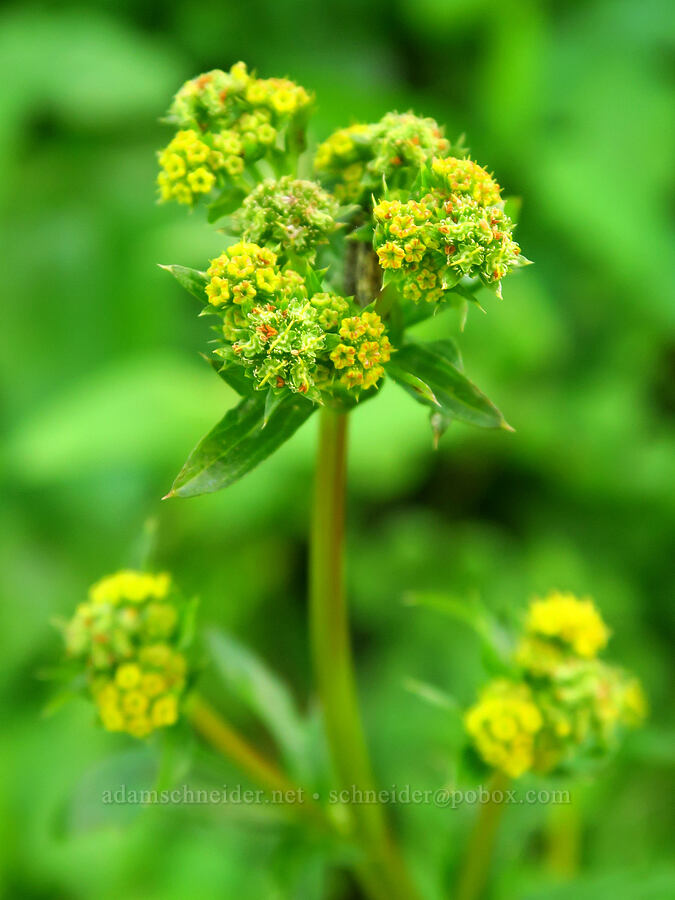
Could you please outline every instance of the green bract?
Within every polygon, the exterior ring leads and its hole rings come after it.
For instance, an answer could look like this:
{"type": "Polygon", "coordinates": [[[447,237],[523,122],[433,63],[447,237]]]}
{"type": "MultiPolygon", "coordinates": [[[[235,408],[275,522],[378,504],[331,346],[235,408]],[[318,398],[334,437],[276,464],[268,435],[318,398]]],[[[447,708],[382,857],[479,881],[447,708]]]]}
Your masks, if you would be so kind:
{"type": "Polygon", "coordinates": [[[526,262],[513,238],[513,224],[506,214],[499,187],[492,177],[447,140],[437,122],[408,113],[388,113],[379,122],[342,128],[320,145],[313,159],[318,182],[298,176],[311,168],[311,158],[302,155],[311,94],[287,79],[259,79],[239,62],[228,71],[214,70],[189,81],[177,92],[166,120],[178,129],[160,156],[160,196],[191,206],[205,199],[210,221],[221,220],[224,231],[239,238],[201,270],[175,266],[166,267],[203,305],[202,313],[215,319],[211,362],[220,375],[242,398],[236,415],[229,413],[196,449],[177,478],[171,495],[216,490],[239,478],[286,440],[320,405],[345,410],[374,395],[387,374],[428,409],[436,441],[454,419],[489,428],[509,428],[498,408],[465,376],[459,351],[449,339],[418,344],[407,338],[407,328],[432,314],[440,305],[465,311],[483,285],[499,289],[508,272],[526,262]]]}

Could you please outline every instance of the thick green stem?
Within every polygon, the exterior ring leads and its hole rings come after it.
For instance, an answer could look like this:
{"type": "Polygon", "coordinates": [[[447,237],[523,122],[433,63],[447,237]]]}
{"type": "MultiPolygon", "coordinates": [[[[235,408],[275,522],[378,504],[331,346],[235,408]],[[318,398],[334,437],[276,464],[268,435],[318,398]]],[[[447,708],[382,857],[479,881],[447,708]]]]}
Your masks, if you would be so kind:
{"type": "Polygon", "coordinates": [[[382,805],[375,802],[375,786],[360,717],[350,642],[348,619],[343,580],[343,554],[345,503],[347,414],[323,408],[320,414],[320,429],[311,538],[310,573],[310,631],[314,666],[333,766],[353,819],[357,839],[368,856],[368,886],[371,896],[391,900],[415,898],[399,853],[389,833],[382,805]]]}
{"type": "Polygon", "coordinates": [[[489,784],[490,798],[481,806],[468,846],[455,900],[479,900],[483,893],[488,879],[495,840],[504,804],[505,792],[509,782],[508,777],[497,770],[489,784]],[[501,792],[501,797],[497,796],[497,803],[494,796],[501,792]]]}

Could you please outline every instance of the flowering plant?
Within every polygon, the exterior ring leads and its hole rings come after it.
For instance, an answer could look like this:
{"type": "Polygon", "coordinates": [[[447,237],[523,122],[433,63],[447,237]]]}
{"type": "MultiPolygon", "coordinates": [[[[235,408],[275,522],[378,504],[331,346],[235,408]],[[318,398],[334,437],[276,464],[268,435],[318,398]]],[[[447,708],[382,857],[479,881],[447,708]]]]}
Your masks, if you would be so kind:
{"type": "Polygon", "coordinates": [[[208,218],[240,238],[200,271],[177,265],[165,266],[203,305],[202,314],[213,317],[216,340],[212,360],[221,377],[239,392],[243,400],[198,446],[175,481],[169,496],[188,496],[225,487],[273,452],[317,409],[347,410],[374,395],[387,375],[429,409],[436,438],[455,419],[490,428],[509,428],[498,408],[464,375],[458,348],[448,339],[423,345],[407,337],[407,328],[445,307],[465,311],[485,285],[500,293],[502,278],[526,262],[513,236],[514,228],[497,182],[458,145],[453,146],[433,119],[389,112],[380,122],[341,129],[319,146],[312,160],[316,181],[298,177],[298,165],[308,163],[305,130],[312,104],[309,92],[285,79],[258,79],[239,62],[228,73],[214,70],[186,83],[175,96],[166,120],[179,130],[159,156],[159,199],[207,207],[208,218]]]}
{"type": "MultiPolygon", "coordinates": [[[[158,199],[201,209],[226,234],[221,251],[197,270],[178,264],[164,266],[199,302],[215,333],[209,363],[240,399],[198,444],[176,477],[167,497],[187,497],[226,488],[272,454],[316,412],[321,417],[310,547],[310,641],[331,771],[325,776],[344,789],[374,790],[375,783],[359,712],[351,654],[342,560],[347,421],[350,410],[374,397],[388,377],[428,410],[436,442],[454,420],[486,428],[511,430],[500,411],[465,375],[459,349],[450,339],[421,342],[410,336],[411,327],[448,309],[459,313],[461,324],[486,287],[501,297],[503,279],[527,262],[514,238],[514,221],[495,177],[471,159],[461,143],[452,144],[434,119],[388,112],[379,122],[342,127],[312,152],[305,133],[314,98],[288,79],[261,79],[238,62],[228,72],[213,70],[187,82],[176,94],[166,119],[176,132],[159,155],[158,199]]],[[[196,731],[266,789],[292,795],[298,787],[287,771],[304,784],[315,778],[302,756],[308,726],[273,676],[234,640],[219,633],[209,644],[231,682],[276,737],[285,766],[260,754],[189,687],[194,673],[187,660],[193,606],[182,601],[168,575],[125,571],[99,581],[63,629],[67,654],[104,727],[143,739],[166,730],[185,712],[196,731]]],[[[638,722],[644,710],[638,683],[595,658],[608,639],[607,628],[590,602],[556,593],[532,605],[516,653],[465,716],[466,731],[481,763],[511,777],[560,770],[583,755],[599,755],[616,742],[622,725],[638,722]]],[[[383,809],[377,804],[332,811],[299,799],[300,812],[340,842],[349,841],[353,869],[365,894],[377,900],[406,900],[419,896],[383,809]]]]}

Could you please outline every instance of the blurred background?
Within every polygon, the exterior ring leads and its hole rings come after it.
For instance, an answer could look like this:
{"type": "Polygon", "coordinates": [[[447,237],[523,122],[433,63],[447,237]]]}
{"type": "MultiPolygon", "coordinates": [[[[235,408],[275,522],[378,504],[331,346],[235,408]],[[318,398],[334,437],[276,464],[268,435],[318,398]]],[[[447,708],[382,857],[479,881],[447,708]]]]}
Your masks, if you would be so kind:
{"type": "MultiPolygon", "coordinates": [[[[70,613],[100,575],[137,562],[149,530],[155,530],[155,565],[171,569],[186,592],[201,596],[201,621],[221,625],[249,642],[286,680],[304,708],[312,702],[305,628],[306,526],[316,422],[312,421],[273,459],[221,495],[159,503],[192,446],[234,402],[234,396],[199,357],[209,331],[195,304],[155,263],[201,266],[221,243],[199,214],[155,205],[155,152],[171,134],[157,122],[183,80],[242,59],[264,76],[287,75],[317,93],[316,141],[355,119],[374,120],[391,109],[435,116],[452,138],[464,132],[474,157],[496,173],[506,192],[524,198],[518,240],[535,265],[506,279],[503,303],[487,297],[488,315],[472,310],[461,340],[467,374],[498,404],[517,433],[491,433],[453,425],[434,454],[425,413],[392,383],[353,417],[350,462],[349,577],[359,677],[380,782],[436,788],[452,776],[457,724],[404,689],[408,677],[433,683],[468,704],[485,678],[476,641],[463,625],[403,603],[410,590],[436,591],[463,599],[477,594],[496,612],[513,618],[533,594],[555,587],[593,595],[614,631],[609,656],[640,674],[650,697],[652,716],[599,778],[575,784],[575,848],[563,865],[546,849],[556,813],[543,806],[509,807],[497,850],[494,898],[663,898],[675,896],[670,787],[675,730],[667,712],[673,631],[675,338],[669,198],[674,110],[666,68],[673,55],[672,6],[664,0],[567,2],[460,0],[253,0],[215,4],[210,0],[118,0],[114,2],[6,4],[0,16],[0,190],[3,272],[0,602],[1,688],[6,717],[0,754],[0,880],[7,898],[320,898],[326,895],[299,837],[242,809],[118,811],[111,821],[89,802],[112,750],[125,752],[129,742],[95,727],[91,705],[74,701],[49,718],[42,714],[54,688],[39,675],[60,659],[60,639],[51,622],[70,613]]],[[[445,897],[476,810],[396,809],[411,860],[429,899],[445,897]]],[[[457,318],[450,312],[421,327],[425,334],[456,335],[457,318]]],[[[265,742],[245,713],[232,708],[243,729],[265,742]]],[[[208,668],[205,691],[228,706],[208,668]]]]}

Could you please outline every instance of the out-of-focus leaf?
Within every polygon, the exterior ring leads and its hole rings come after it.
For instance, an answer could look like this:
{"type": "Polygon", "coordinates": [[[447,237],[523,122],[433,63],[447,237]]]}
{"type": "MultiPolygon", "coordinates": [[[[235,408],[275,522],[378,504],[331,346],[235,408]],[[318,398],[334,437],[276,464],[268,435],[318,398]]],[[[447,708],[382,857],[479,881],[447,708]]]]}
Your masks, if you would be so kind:
{"type": "Polygon", "coordinates": [[[235,211],[241,204],[243,193],[240,189],[235,188],[231,188],[224,191],[222,195],[208,207],[207,216],[208,223],[213,223],[235,211]]]}
{"type": "Polygon", "coordinates": [[[433,685],[414,679],[409,678],[404,680],[404,686],[406,690],[433,706],[438,708],[457,713],[460,709],[460,705],[456,699],[451,695],[433,685]]]}
{"type": "Polygon", "coordinates": [[[445,340],[425,344],[409,343],[402,347],[387,366],[388,373],[418,401],[449,416],[479,427],[512,430],[496,406],[460,371],[461,361],[456,347],[453,342],[445,340]],[[418,383],[411,383],[411,375],[425,386],[424,391],[418,383]]]}
{"type": "Polygon", "coordinates": [[[406,595],[404,603],[409,606],[429,608],[462,623],[476,633],[480,640],[486,666],[492,670],[503,671],[510,668],[511,643],[508,635],[485,607],[477,599],[461,600],[446,594],[414,592],[406,595]]]}
{"type": "Polygon", "coordinates": [[[206,273],[188,267],[177,265],[159,265],[162,269],[169,272],[184,288],[204,305],[208,302],[205,290],[208,283],[208,279],[206,273]]]}
{"type": "Polygon", "coordinates": [[[282,445],[307,420],[314,410],[314,406],[303,398],[289,397],[271,413],[264,427],[265,417],[266,395],[259,391],[241,400],[237,407],[228,411],[221,421],[198,444],[177,476],[167,497],[188,497],[217,491],[232,484],[245,475],[282,445]]]}
{"type": "Polygon", "coordinates": [[[143,795],[147,798],[151,796],[148,792],[155,790],[158,767],[157,755],[151,746],[145,744],[131,750],[107,757],[84,772],[71,794],[66,806],[61,811],[61,827],[66,835],[88,833],[101,828],[126,826],[142,812],[143,795]]]}
{"type": "Polygon", "coordinates": [[[290,691],[259,657],[232,636],[221,630],[211,628],[206,637],[217,669],[227,689],[263,722],[275,739],[285,760],[295,774],[307,776],[308,761],[307,730],[290,691]]]}

